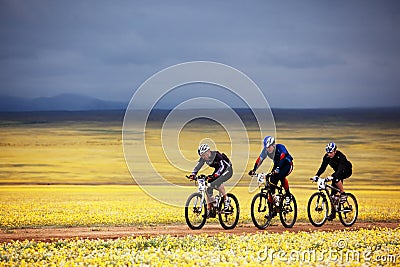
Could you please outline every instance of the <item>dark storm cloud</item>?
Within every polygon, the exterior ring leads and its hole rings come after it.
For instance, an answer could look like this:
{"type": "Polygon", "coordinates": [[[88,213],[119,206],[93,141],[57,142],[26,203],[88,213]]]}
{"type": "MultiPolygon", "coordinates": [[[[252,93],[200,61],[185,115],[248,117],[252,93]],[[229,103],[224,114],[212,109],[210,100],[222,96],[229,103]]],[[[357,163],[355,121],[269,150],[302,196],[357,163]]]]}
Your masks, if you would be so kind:
{"type": "Polygon", "coordinates": [[[104,99],[123,101],[128,100],[138,86],[150,76],[168,66],[186,61],[201,60],[212,60],[230,65],[249,75],[263,90],[272,106],[285,107],[313,107],[326,106],[326,97],[332,99],[330,106],[362,106],[399,105],[400,66],[400,4],[396,1],[337,1],[333,2],[305,1],[274,2],[260,1],[249,3],[235,2],[225,3],[206,1],[190,3],[182,1],[167,2],[161,1],[28,1],[2,0],[0,4],[0,94],[31,97],[56,95],[62,93],[79,93],[104,99]]]}

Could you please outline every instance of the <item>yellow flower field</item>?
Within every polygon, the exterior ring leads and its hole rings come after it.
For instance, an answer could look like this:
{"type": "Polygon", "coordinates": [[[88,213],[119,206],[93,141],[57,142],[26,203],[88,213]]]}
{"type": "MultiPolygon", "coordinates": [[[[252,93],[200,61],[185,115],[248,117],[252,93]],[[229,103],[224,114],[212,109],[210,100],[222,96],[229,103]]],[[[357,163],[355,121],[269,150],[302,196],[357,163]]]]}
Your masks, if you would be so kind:
{"type": "MultiPolygon", "coordinates": [[[[112,186],[6,186],[0,187],[0,228],[7,229],[27,227],[72,226],[154,225],[159,224],[185,224],[183,207],[177,207],[163,204],[147,195],[137,186],[112,186]]],[[[373,190],[353,190],[348,192],[352,192],[357,196],[359,207],[359,214],[358,221],[400,221],[400,196],[397,191],[373,190]]],[[[236,187],[233,191],[238,197],[241,208],[239,223],[251,223],[250,212],[251,200],[255,193],[249,193],[247,187],[236,187]]],[[[308,199],[314,191],[311,186],[307,188],[293,187],[292,192],[297,197],[298,207],[298,222],[308,222],[306,211],[308,199]]],[[[158,189],[171,193],[168,188],[159,186],[158,189]]],[[[181,195],[183,206],[188,196],[181,195]]],[[[399,190],[396,186],[393,190],[399,190]]]]}
{"type": "Polygon", "coordinates": [[[0,265],[5,266],[137,266],[268,266],[304,265],[309,266],[355,266],[382,265],[395,266],[400,263],[400,229],[377,228],[369,230],[326,232],[286,232],[282,234],[264,233],[266,234],[236,235],[221,234],[214,236],[201,235],[195,236],[190,235],[183,237],[160,236],[151,238],[135,237],[120,238],[115,240],[93,240],[83,239],[61,240],[52,243],[31,241],[13,242],[0,246],[0,265]]]}

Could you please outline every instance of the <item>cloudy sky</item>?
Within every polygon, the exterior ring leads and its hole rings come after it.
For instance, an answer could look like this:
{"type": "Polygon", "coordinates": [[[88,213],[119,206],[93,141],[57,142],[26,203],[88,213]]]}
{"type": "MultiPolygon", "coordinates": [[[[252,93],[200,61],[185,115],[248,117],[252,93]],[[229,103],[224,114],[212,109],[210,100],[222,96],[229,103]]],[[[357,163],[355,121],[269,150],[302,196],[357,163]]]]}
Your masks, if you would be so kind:
{"type": "MultiPolygon", "coordinates": [[[[179,63],[198,60],[224,63],[245,73],[260,87],[272,107],[337,107],[400,106],[400,1],[195,1],[64,1],[42,0],[32,1],[0,0],[0,94],[32,98],[67,93],[77,93],[106,100],[129,101],[136,89],[149,77],[165,68],[179,63]]],[[[191,90],[186,90],[186,98],[191,98],[191,90]]]]}

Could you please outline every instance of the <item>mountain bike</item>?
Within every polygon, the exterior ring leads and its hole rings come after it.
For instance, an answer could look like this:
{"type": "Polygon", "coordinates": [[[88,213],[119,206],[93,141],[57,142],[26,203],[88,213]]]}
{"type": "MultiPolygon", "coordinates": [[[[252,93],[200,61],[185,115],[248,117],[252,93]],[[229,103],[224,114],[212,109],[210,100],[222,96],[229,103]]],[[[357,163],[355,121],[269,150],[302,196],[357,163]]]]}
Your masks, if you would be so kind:
{"type": "Polygon", "coordinates": [[[295,198],[293,194],[290,194],[290,200],[291,201],[287,202],[283,193],[283,189],[282,185],[278,186],[270,182],[271,173],[266,174],[262,173],[253,175],[257,178],[260,190],[253,198],[251,204],[251,217],[254,224],[257,228],[261,229],[265,229],[270,225],[272,218],[279,213],[280,220],[282,224],[285,228],[291,228],[295,224],[297,217],[297,203],[295,198]],[[274,188],[279,192],[275,194],[272,193],[274,188]]]}
{"type": "MultiPolygon", "coordinates": [[[[225,202],[223,197],[220,192],[215,196],[216,204],[212,208],[209,213],[207,211],[207,207],[206,192],[207,188],[211,186],[207,181],[207,177],[204,175],[199,175],[194,178],[195,184],[197,185],[198,191],[194,193],[189,196],[186,202],[185,209],[185,216],[186,222],[189,227],[194,230],[201,229],[204,225],[207,219],[207,214],[211,215],[210,218],[218,216],[219,221],[222,227],[227,230],[235,228],[238,222],[240,211],[239,202],[235,195],[229,192],[227,195],[229,202],[229,207],[225,209],[225,202]]],[[[185,176],[188,178],[190,176],[185,176]]]]}
{"type": "Polygon", "coordinates": [[[328,201],[329,200],[331,210],[332,209],[339,214],[339,218],[341,222],[344,226],[348,227],[352,226],[355,222],[357,218],[358,214],[358,206],[356,198],[352,193],[346,193],[346,201],[341,201],[339,195],[341,191],[337,188],[326,183],[332,179],[328,178],[318,178],[316,179],[310,178],[311,181],[317,182],[319,191],[312,194],[308,202],[307,211],[309,220],[313,226],[319,227],[323,225],[328,218],[328,214],[329,210],[328,201]],[[332,194],[333,191],[336,194],[332,194]]]}

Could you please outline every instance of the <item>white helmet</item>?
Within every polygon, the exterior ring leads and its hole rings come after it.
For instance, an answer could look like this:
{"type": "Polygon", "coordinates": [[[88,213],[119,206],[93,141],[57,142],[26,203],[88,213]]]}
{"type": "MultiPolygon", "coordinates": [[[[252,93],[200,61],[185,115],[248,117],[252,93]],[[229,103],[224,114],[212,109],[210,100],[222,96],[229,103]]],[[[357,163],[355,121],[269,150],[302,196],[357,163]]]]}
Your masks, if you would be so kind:
{"type": "Polygon", "coordinates": [[[337,148],[336,144],[333,142],[328,143],[325,148],[325,149],[327,153],[334,152],[337,148]]]}
{"type": "Polygon", "coordinates": [[[266,136],[264,139],[263,144],[264,142],[264,147],[268,147],[274,144],[275,144],[275,140],[274,137],[270,136],[266,136]]]}
{"type": "Polygon", "coordinates": [[[201,144],[198,148],[198,152],[199,156],[200,156],[206,152],[206,151],[210,150],[210,146],[207,144],[201,144]]]}

